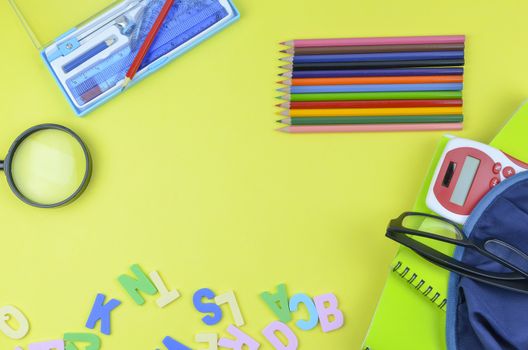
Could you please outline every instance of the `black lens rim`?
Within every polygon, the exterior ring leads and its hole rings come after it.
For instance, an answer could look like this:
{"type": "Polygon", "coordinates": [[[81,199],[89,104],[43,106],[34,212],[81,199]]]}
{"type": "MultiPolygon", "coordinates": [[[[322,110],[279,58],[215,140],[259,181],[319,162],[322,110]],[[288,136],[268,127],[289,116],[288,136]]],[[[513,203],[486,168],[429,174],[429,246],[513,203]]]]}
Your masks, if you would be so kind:
{"type": "Polygon", "coordinates": [[[77,199],[84,191],[89,184],[92,174],[92,159],[88,148],[82,139],[72,130],[64,126],[56,124],[47,123],[34,126],[28,129],[19,135],[12,144],[4,161],[4,170],[9,185],[13,193],[22,201],[32,206],[40,208],[56,208],[70,203],[77,199]],[[17,187],[13,178],[12,169],[12,160],[17,149],[25,139],[36,132],[50,129],[65,132],[76,139],[80,145],[84,153],[86,170],[82,182],[74,193],[67,198],[57,203],[45,204],[33,201],[23,195],[17,187]]]}
{"type": "Polygon", "coordinates": [[[527,280],[528,276],[526,272],[520,270],[508,262],[485,250],[483,246],[484,242],[475,242],[467,238],[463,231],[457,224],[450,220],[442,217],[425,213],[413,212],[405,212],[397,218],[391,220],[386,232],[387,237],[411,249],[431,261],[442,267],[454,272],[463,274],[468,277],[473,277],[476,279],[483,277],[500,281],[523,280],[527,280]],[[465,264],[439,251],[408,236],[407,235],[424,237],[476,250],[481,254],[512,270],[512,273],[495,273],[481,270],[465,264]],[[416,215],[434,218],[452,224],[461,235],[462,239],[454,239],[416,230],[408,229],[403,226],[403,220],[408,216],[416,215]]]}

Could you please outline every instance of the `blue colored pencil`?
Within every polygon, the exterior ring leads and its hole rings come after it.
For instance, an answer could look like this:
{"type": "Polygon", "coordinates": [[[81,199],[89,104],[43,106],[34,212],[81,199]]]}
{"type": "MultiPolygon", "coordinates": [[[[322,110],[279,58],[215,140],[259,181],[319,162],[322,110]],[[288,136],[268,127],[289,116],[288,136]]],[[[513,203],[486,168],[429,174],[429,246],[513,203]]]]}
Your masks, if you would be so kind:
{"type": "Polygon", "coordinates": [[[291,71],[280,74],[281,76],[289,78],[311,78],[334,77],[357,77],[380,76],[417,76],[440,75],[463,75],[465,69],[457,67],[455,68],[404,68],[382,69],[368,69],[346,70],[330,70],[308,71],[291,71]]]}
{"type": "Polygon", "coordinates": [[[459,59],[464,58],[464,51],[439,51],[435,52],[402,52],[380,53],[350,54],[311,55],[306,55],[287,57],[280,59],[284,61],[296,63],[321,63],[344,62],[357,62],[380,61],[394,61],[417,60],[453,59],[459,59]]]}
{"type": "Polygon", "coordinates": [[[410,91],[460,91],[464,88],[462,83],[433,83],[431,84],[382,84],[360,85],[330,85],[308,86],[291,86],[279,89],[278,91],[294,94],[313,93],[340,93],[363,92],[387,92],[410,91]]]}

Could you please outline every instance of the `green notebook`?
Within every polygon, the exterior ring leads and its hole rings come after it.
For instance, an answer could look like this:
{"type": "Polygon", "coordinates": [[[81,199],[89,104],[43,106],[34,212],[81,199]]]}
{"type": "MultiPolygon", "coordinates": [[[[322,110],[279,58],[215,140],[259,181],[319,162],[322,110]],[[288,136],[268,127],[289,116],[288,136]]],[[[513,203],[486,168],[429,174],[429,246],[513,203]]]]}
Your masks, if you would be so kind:
{"type": "MultiPolygon", "coordinates": [[[[404,350],[413,349],[446,350],[445,335],[445,307],[447,300],[448,272],[426,261],[405,247],[401,247],[393,261],[388,278],[368,333],[363,345],[363,349],[376,350],[404,350]]],[[[490,144],[514,157],[524,161],[528,159],[528,103],[523,103],[513,116],[490,144]]],[[[426,195],[437,163],[448,140],[447,136],[443,137],[435,154],[423,185],[413,208],[414,211],[425,212],[430,212],[425,203],[426,195]]],[[[445,247],[438,247],[449,253],[445,247]]]]}

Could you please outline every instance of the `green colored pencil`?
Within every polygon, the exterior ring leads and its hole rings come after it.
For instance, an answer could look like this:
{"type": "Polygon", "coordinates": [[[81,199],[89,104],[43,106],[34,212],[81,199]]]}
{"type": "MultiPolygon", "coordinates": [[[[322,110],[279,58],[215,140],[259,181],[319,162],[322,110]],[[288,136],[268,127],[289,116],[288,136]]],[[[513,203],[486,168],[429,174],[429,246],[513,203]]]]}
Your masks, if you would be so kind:
{"type": "Polygon", "coordinates": [[[306,117],[295,117],[283,119],[279,121],[284,124],[293,125],[335,125],[358,124],[389,124],[412,123],[458,123],[463,121],[463,115],[426,115],[422,116],[401,116],[357,117],[324,117],[320,118],[306,117]]]}
{"type": "Polygon", "coordinates": [[[344,93],[340,93],[290,94],[279,97],[285,100],[296,101],[342,101],[365,100],[395,100],[438,99],[462,99],[462,91],[419,91],[417,92],[364,92],[344,93]]]}

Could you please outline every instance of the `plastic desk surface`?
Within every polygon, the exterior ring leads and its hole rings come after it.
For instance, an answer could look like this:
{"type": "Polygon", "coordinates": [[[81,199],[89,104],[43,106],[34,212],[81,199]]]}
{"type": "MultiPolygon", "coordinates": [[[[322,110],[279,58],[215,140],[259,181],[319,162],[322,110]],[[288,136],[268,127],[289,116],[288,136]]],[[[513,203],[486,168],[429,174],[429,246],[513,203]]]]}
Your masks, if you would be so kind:
{"type": "Polygon", "coordinates": [[[9,349],[35,341],[60,338],[64,332],[83,331],[96,293],[101,292],[125,302],[112,316],[113,335],[102,337],[103,349],[162,349],[161,340],[167,334],[194,348],[201,347],[192,341],[197,332],[210,331],[224,334],[231,317],[227,312],[220,326],[206,327],[192,304],[192,293],[205,286],[219,293],[234,289],[247,324],[243,329],[263,343],[261,349],[272,349],[260,333],[275,318],[258,294],[286,282],[290,293],[305,292],[312,296],[332,291],[338,296],[346,321],[345,328],[325,335],[320,329],[304,332],[293,327],[303,349],[358,349],[366,332],[397,247],[383,236],[387,221],[412,206],[441,133],[291,135],[275,132],[279,41],[297,38],[448,34],[466,33],[465,130],[457,135],[484,141],[490,140],[528,94],[528,80],[525,73],[525,15],[528,5],[519,1],[504,1],[497,5],[449,0],[424,6],[419,1],[277,1],[236,0],[242,19],[125,93],[82,119],[75,117],[6,0],[0,3],[0,148],[4,153],[18,134],[36,123],[52,122],[68,126],[80,134],[91,149],[94,162],[93,179],[84,195],[72,205],[51,211],[26,206],[11,193],[6,181],[0,180],[0,210],[3,266],[0,305],[14,304],[27,315],[33,328],[24,341],[12,341],[0,333],[0,347],[9,349]],[[116,278],[138,262],[146,271],[159,270],[169,286],[178,289],[183,297],[165,309],[159,309],[151,296],[145,306],[136,306],[120,287],[116,278]]]}

